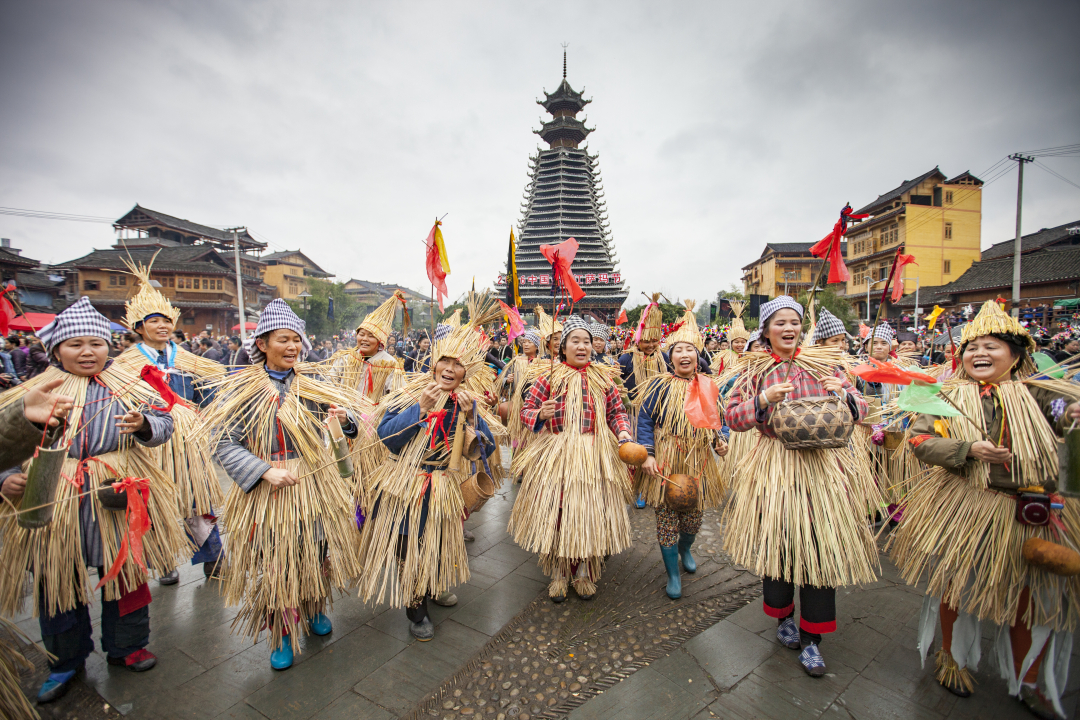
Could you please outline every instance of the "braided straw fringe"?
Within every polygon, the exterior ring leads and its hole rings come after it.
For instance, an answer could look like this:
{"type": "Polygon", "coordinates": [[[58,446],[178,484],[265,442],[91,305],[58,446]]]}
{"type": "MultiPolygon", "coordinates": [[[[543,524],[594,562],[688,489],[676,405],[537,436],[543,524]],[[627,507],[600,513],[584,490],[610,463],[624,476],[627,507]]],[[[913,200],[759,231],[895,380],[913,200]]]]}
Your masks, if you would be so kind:
{"type": "Polygon", "coordinates": [[[567,594],[568,586],[568,580],[566,576],[560,574],[552,579],[548,587],[548,594],[550,598],[563,597],[567,594]]]}
{"type": "Polygon", "coordinates": [[[800,585],[831,587],[874,582],[879,571],[878,551],[868,524],[867,509],[880,507],[881,499],[872,477],[853,472],[854,459],[849,448],[830,450],[788,450],[777,440],[762,435],[756,446],[736,470],[732,499],[723,515],[726,528],[724,548],[736,563],[759,575],[781,579],[800,585]]]}
{"type": "Polygon", "coordinates": [[[915,585],[927,574],[927,593],[964,612],[1000,625],[1012,625],[1024,587],[1031,587],[1029,608],[1022,621],[1029,626],[1042,625],[1073,632],[1080,617],[1080,576],[1065,577],[1031,566],[1022,558],[1022,544],[1032,536],[1073,547],[1080,536],[1080,503],[1067,497],[1060,518],[1062,527],[1022,525],[1015,520],[1016,502],[1011,495],[973,488],[970,481],[954,476],[943,468],[937,468],[908,494],[902,523],[890,540],[890,554],[906,583],[915,585]]]}
{"type": "Polygon", "coordinates": [[[597,588],[596,584],[589,578],[581,578],[575,577],[572,583],[575,590],[580,596],[591,596],[595,595],[597,588]]]}
{"type": "Polygon", "coordinates": [[[948,688],[960,688],[969,693],[974,692],[975,680],[967,668],[960,668],[949,652],[943,648],[938,650],[935,656],[935,678],[939,683],[948,688]]]}

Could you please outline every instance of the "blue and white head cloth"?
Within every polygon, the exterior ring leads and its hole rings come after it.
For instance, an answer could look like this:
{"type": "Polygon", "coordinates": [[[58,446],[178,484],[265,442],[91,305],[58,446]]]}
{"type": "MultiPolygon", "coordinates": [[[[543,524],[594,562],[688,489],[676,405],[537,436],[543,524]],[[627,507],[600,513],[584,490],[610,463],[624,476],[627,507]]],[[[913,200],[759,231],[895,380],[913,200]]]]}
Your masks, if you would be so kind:
{"type": "Polygon", "coordinates": [[[110,321],[93,307],[88,297],[84,296],[56,316],[52,322],[38,330],[37,336],[42,342],[48,354],[51,354],[54,348],[66,340],[78,337],[98,337],[107,341],[111,341],[111,332],[110,321]]]}
{"type": "Polygon", "coordinates": [[[294,331],[301,337],[304,356],[311,352],[312,347],[306,335],[306,325],[283,299],[278,298],[269,303],[261,314],[255,331],[244,345],[252,364],[257,364],[265,360],[265,354],[256,346],[255,339],[278,329],[285,329],[294,331]]]}
{"type": "Polygon", "coordinates": [[[874,339],[881,340],[891,343],[894,336],[894,332],[890,325],[884,324],[880,324],[875,327],[873,335],[874,339]]]}
{"type": "Polygon", "coordinates": [[[594,339],[603,339],[606,343],[610,338],[610,331],[608,326],[602,323],[592,323],[589,327],[591,333],[594,339]]]}
{"type": "Polygon", "coordinates": [[[747,350],[752,346],[754,342],[761,340],[761,332],[759,329],[755,329],[755,330],[751,332],[747,340],[747,350]]]}
{"type": "Polygon", "coordinates": [[[526,340],[534,344],[539,352],[542,347],[542,339],[539,332],[534,328],[529,328],[518,338],[520,339],[526,340]]]}
{"type": "Polygon", "coordinates": [[[847,332],[841,320],[826,309],[822,308],[818,315],[813,341],[816,344],[837,335],[847,335],[847,332]]]}
{"type": "Polygon", "coordinates": [[[568,338],[571,333],[576,330],[585,330],[589,335],[591,340],[593,336],[590,324],[586,322],[578,315],[571,315],[564,321],[562,329],[562,335],[560,347],[565,346],[568,338]]]}
{"type": "Polygon", "coordinates": [[[800,317],[803,317],[804,311],[803,307],[792,298],[790,296],[782,295],[761,305],[759,312],[760,325],[764,326],[768,319],[779,310],[785,308],[795,310],[800,317]]]}
{"type": "Polygon", "coordinates": [[[435,328],[434,337],[435,342],[441,341],[451,334],[454,329],[450,324],[438,323],[435,328]]]}

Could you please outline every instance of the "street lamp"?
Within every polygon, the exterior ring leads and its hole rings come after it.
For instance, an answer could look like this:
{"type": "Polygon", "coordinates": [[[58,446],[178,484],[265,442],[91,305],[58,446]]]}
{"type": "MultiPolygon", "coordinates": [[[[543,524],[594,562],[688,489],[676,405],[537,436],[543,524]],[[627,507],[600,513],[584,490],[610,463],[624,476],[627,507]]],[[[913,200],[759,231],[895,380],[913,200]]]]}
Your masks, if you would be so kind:
{"type": "Polygon", "coordinates": [[[864,278],[867,283],[867,297],[866,320],[868,325],[871,321],[870,314],[871,310],[870,293],[870,288],[874,285],[885,281],[885,279],[873,281],[869,275],[864,278]]]}
{"type": "Polygon", "coordinates": [[[299,300],[301,298],[302,305],[305,315],[305,324],[308,319],[308,298],[314,297],[305,290],[297,296],[299,300]]]}

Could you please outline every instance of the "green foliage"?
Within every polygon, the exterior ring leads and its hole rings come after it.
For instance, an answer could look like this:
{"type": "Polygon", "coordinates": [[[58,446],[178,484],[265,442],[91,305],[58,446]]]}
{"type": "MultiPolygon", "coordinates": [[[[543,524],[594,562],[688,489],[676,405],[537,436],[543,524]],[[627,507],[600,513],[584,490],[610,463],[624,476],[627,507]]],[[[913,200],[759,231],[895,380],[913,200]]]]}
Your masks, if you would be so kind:
{"type": "MultiPolygon", "coordinates": [[[[835,291],[828,287],[816,293],[816,305],[819,309],[823,307],[833,314],[843,322],[848,331],[857,334],[858,319],[849,300],[838,297],[835,291]]],[[[808,292],[804,291],[798,296],[797,301],[805,307],[809,299],[808,292]]]]}
{"type": "Polygon", "coordinates": [[[440,314],[437,308],[435,309],[436,317],[436,322],[442,322],[453,314],[458,308],[462,309],[461,320],[463,324],[469,319],[469,315],[468,308],[462,303],[457,303],[446,306],[444,312],[440,314]]]}
{"type": "MultiPolygon", "coordinates": [[[[685,306],[680,304],[659,303],[663,316],[662,322],[666,324],[679,321],[685,311],[685,306]]],[[[636,327],[640,319],[641,314],[647,305],[640,305],[627,311],[627,316],[630,327],[636,327]]]]}
{"type": "Polygon", "coordinates": [[[722,299],[736,300],[746,302],[750,299],[743,291],[743,287],[738,283],[732,282],[727,291],[721,291],[717,293],[717,304],[722,299]]]}
{"type": "Polygon", "coordinates": [[[305,321],[308,334],[323,340],[343,333],[348,337],[366,314],[365,308],[361,307],[352,297],[345,293],[343,282],[334,283],[312,277],[308,282],[308,291],[313,297],[307,298],[306,309],[302,300],[296,299],[287,301],[299,317],[305,321]],[[329,296],[334,298],[335,318],[331,321],[327,316],[329,296]]]}

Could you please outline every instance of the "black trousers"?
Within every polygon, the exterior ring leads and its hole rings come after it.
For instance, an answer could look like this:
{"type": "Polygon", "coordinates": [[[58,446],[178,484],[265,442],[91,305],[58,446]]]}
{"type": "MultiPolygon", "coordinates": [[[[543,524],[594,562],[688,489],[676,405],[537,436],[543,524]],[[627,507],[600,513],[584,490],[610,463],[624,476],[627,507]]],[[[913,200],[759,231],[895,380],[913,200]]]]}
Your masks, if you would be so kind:
{"type": "MultiPolygon", "coordinates": [[[[800,636],[803,644],[820,643],[822,634],[836,631],[835,588],[827,587],[801,586],[799,590],[800,612],[800,636]]],[[[794,616],[794,599],[795,587],[794,583],[772,578],[764,577],[763,582],[763,607],[766,614],[781,621],[794,616]]]]}
{"type": "MultiPolygon", "coordinates": [[[[44,605],[44,591],[39,598],[39,624],[45,649],[57,657],[49,666],[51,671],[59,673],[78,669],[93,651],[92,626],[88,606],[80,604],[70,611],[47,617],[44,605]]],[[[106,589],[102,588],[101,642],[103,650],[111,657],[122,658],[148,645],[150,629],[149,605],[120,616],[119,601],[107,601],[103,598],[106,589]]]]}
{"type": "MultiPolygon", "coordinates": [[[[405,609],[408,619],[413,623],[420,623],[428,616],[427,597],[426,595],[416,599],[407,599],[407,604],[405,609]]],[[[406,560],[408,536],[399,534],[396,549],[397,557],[403,562],[406,560]]]]}

